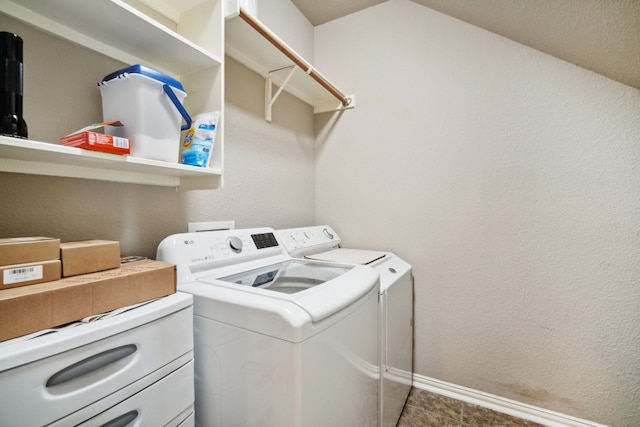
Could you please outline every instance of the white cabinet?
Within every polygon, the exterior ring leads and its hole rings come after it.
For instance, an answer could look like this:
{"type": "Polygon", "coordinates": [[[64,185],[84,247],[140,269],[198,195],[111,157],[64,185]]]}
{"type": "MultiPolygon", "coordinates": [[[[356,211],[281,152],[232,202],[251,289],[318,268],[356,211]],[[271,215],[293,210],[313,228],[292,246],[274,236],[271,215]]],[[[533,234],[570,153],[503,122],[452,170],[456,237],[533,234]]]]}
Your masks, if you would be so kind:
{"type": "Polygon", "coordinates": [[[190,294],[176,293],[165,297],[105,313],[90,321],[86,319],[61,327],[35,332],[29,338],[21,337],[0,342],[0,383],[4,392],[0,403],[0,412],[3,426],[124,426],[160,426],[175,425],[193,412],[194,403],[193,328],[193,298],[190,294]],[[108,423],[121,417],[137,419],[135,423],[108,423]]]}
{"type": "MultiPolygon", "coordinates": [[[[224,76],[223,62],[224,52],[224,26],[221,0],[57,0],[53,1],[31,0],[0,0],[0,10],[5,14],[51,34],[68,40],[128,64],[140,63],[174,76],[182,82],[188,94],[184,104],[192,114],[210,111],[221,111],[211,168],[201,168],[151,160],[93,152],[42,142],[0,136],[0,171],[86,178],[104,180],[180,187],[184,189],[199,188],[214,188],[221,185],[224,159],[224,102],[223,98],[224,76]]],[[[55,63],[51,72],[55,76],[55,63]]]]}

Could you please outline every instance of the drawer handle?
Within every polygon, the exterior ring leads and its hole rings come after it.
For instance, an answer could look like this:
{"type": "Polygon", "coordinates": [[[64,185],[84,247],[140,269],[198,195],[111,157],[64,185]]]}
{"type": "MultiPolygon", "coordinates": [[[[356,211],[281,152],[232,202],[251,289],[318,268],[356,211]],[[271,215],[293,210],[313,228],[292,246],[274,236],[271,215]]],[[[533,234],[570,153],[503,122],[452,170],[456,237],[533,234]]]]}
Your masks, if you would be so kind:
{"type": "Polygon", "coordinates": [[[100,427],[124,427],[128,425],[137,418],[139,414],[137,410],[133,410],[117,417],[101,425],[100,427]]]}
{"type": "Polygon", "coordinates": [[[53,387],[62,384],[80,377],[89,373],[100,369],[110,364],[125,358],[136,352],[137,348],[134,344],[127,345],[105,351],[87,358],[63,369],[59,371],[50,377],[46,384],[47,387],[53,387]]]}

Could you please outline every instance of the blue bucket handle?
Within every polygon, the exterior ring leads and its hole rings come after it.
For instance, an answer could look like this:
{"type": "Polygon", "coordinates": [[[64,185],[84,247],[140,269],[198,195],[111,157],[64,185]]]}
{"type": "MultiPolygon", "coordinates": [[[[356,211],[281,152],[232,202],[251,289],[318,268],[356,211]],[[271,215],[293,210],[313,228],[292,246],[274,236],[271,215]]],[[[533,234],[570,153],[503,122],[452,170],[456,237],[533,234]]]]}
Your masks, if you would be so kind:
{"type": "Polygon", "coordinates": [[[192,120],[190,116],[178,99],[175,94],[171,88],[168,84],[163,84],[163,88],[165,92],[168,96],[183,118],[187,124],[181,126],[181,131],[188,130],[192,124],[192,120]]]}

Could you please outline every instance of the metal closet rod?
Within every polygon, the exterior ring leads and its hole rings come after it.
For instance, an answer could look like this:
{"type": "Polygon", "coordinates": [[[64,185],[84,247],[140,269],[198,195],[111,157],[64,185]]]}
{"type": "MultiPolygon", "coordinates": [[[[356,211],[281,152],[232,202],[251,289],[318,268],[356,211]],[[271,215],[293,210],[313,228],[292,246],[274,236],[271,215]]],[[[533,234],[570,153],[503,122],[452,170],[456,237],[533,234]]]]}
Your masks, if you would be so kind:
{"type": "Polygon", "coordinates": [[[329,82],[302,58],[293,51],[273,33],[259,21],[248,13],[243,8],[239,8],[239,16],[260,34],[285,55],[306,73],[341,102],[344,107],[348,106],[352,101],[329,82]]]}

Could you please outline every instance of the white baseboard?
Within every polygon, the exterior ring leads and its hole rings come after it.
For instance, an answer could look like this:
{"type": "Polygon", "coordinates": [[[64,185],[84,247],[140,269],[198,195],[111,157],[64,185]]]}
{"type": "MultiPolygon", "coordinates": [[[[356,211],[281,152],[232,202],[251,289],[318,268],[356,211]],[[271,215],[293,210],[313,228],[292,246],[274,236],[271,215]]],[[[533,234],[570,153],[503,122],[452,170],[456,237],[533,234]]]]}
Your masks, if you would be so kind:
{"type": "Polygon", "coordinates": [[[551,427],[607,427],[605,425],[577,418],[501,397],[428,377],[416,374],[413,374],[413,386],[420,389],[442,395],[490,409],[551,427]]]}

